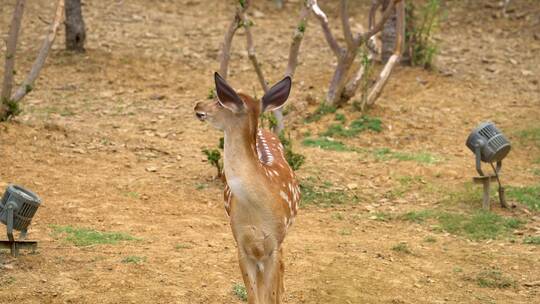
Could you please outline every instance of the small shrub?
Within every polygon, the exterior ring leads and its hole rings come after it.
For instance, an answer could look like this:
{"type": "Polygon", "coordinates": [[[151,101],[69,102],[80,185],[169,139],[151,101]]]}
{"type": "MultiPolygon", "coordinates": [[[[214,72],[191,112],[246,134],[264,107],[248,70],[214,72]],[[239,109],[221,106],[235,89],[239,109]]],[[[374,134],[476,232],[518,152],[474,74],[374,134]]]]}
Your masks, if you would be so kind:
{"type": "Polygon", "coordinates": [[[221,177],[223,172],[223,168],[220,151],[217,149],[203,149],[202,151],[206,156],[208,161],[212,166],[216,167],[217,173],[217,177],[221,177]]]}
{"type": "Polygon", "coordinates": [[[294,171],[298,170],[301,167],[305,160],[305,156],[301,154],[297,153],[294,152],[292,148],[292,142],[290,138],[290,136],[285,136],[285,132],[281,132],[279,136],[279,138],[284,148],[284,151],[285,157],[288,163],[294,171]]]}
{"type": "Polygon", "coordinates": [[[421,7],[417,10],[412,2],[407,2],[406,9],[406,17],[407,23],[405,37],[408,48],[408,55],[412,66],[421,66],[427,69],[431,68],[433,64],[433,60],[438,50],[438,48],[433,38],[433,34],[438,29],[440,16],[441,16],[441,0],[428,0],[426,4],[421,7]]]}

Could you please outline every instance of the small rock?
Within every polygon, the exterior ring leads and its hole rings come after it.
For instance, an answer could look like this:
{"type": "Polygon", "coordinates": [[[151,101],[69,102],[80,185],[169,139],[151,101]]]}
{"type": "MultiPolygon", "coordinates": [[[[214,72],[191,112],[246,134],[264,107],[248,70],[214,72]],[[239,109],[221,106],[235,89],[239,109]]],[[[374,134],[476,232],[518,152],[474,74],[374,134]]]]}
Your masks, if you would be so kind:
{"type": "Polygon", "coordinates": [[[486,70],[489,72],[496,73],[497,71],[497,69],[493,66],[488,66],[490,67],[486,67],[486,70]]]}
{"type": "Polygon", "coordinates": [[[529,70],[522,70],[521,72],[523,76],[532,76],[533,74],[533,72],[529,70]]]}
{"type": "Polygon", "coordinates": [[[149,98],[152,100],[162,100],[166,98],[166,95],[160,94],[152,94],[149,98]]]}
{"type": "Polygon", "coordinates": [[[347,188],[350,190],[353,190],[358,188],[358,185],[355,183],[349,183],[351,184],[347,184],[347,188]]]}
{"type": "Polygon", "coordinates": [[[540,286],[540,281],[535,281],[531,282],[526,282],[522,284],[527,287],[531,287],[540,286]]]}
{"type": "Polygon", "coordinates": [[[153,166],[149,166],[151,167],[147,167],[146,170],[146,171],[151,172],[157,172],[157,167],[153,166]]]}
{"type": "Polygon", "coordinates": [[[253,12],[253,16],[256,18],[262,18],[266,15],[264,13],[258,10],[256,10],[253,12]]]}

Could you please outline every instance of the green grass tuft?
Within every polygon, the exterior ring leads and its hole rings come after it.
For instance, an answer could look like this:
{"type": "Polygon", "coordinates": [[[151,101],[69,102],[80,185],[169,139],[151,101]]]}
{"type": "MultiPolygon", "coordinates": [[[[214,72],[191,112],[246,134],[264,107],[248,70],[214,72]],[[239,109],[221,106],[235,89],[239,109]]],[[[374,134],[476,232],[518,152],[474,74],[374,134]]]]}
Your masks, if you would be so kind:
{"type": "Polygon", "coordinates": [[[540,236],[531,236],[524,238],[523,243],[525,244],[540,245],[540,236]]]}
{"type": "Polygon", "coordinates": [[[509,198],[514,199],[530,208],[531,209],[536,211],[540,210],[540,185],[534,185],[536,186],[520,187],[508,187],[506,190],[506,194],[509,198]]]}
{"type": "Polygon", "coordinates": [[[370,218],[375,220],[378,221],[387,222],[391,220],[392,219],[392,215],[388,213],[382,212],[375,212],[370,218]]]}
{"type": "MultiPolygon", "coordinates": [[[[322,136],[337,137],[353,137],[364,131],[369,130],[376,132],[382,132],[382,121],[378,118],[373,118],[365,115],[360,118],[356,120],[352,121],[349,127],[345,127],[341,124],[334,124],[330,125],[326,131],[320,134],[322,136]]],[[[337,117],[338,113],[336,116],[336,120],[338,120],[337,117]]]]}
{"type": "Polygon", "coordinates": [[[511,278],[503,275],[500,271],[496,270],[486,270],[488,271],[483,271],[478,274],[476,278],[477,283],[480,287],[487,288],[497,288],[502,289],[506,288],[515,287],[516,285],[515,281],[511,278]]]}
{"type": "Polygon", "coordinates": [[[521,140],[532,143],[538,147],[540,147],[540,127],[536,127],[534,128],[526,129],[519,132],[518,131],[518,136],[519,136],[521,140]]]}
{"type": "Polygon", "coordinates": [[[247,302],[247,291],[244,285],[240,283],[235,283],[233,286],[232,290],[234,295],[239,299],[245,302],[246,300],[247,302]]]}
{"type": "Polygon", "coordinates": [[[326,183],[322,185],[316,185],[313,183],[313,179],[308,179],[301,182],[300,187],[302,195],[302,202],[306,204],[312,204],[324,207],[328,207],[350,203],[354,203],[358,202],[358,197],[345,191],[341,190],[332,190],[333,185],[330,183],[326,183]]]}
{"type": "Polygon", "coordinates": [[[84,228],[77,228],[70,226],[53,226],[53,235],[57,236],[61,234],[64,235],[64,240],[77,246],[88,246],[102,244],[116,244],[120,241],[133,241],[138,239],[128,234],[116,232],[105,232],[97,231],[92,229],[84,228]]]}
{"type": "Polygon", "coordinates": [[[494,213],[482,211],[477,211],[472,214],[465,214],[442,211],[430,210],[417,211],[409,212],[399,217],[403,220],[419,223],[423,223],[429,220],[435,220],[438,224],[437,229],[457,235],[461,235],[473,240],[478,240],[495,239],[509,236],[512,231],[521,227],[525,223],[517,218],[499,216],[494,213]]]}
{"type": "Polygon", "coordinates": [[[414,211],[408,212],[401,216],[400,219],[416,223],[422,223],[426,221],[428,219],[433,217],[433,213],[435,213],[431,210],[424,210],[420,211],[414,211]]]}
{"type": "Polygon", "coordinates": [[[141,264],[145,262],[146,261],[146,257],[135,256],[131,255],[133,256],[128,256],[124,258],[123,258],[121,262],[127,264],[141,264]]]}
{"type": "Polygon", "coordinates": [[[332,140],[328,138],[322,137],[321,137],[313,139],[314,138],[307,138],[302,141],[302,145],[309,147],[316,147],[325,150],[344,152],[349,151],[355,151],[354,149],[347,146],[343,143],[339,141],[332,140]]]}
{"type": "Polygon", "coordinates": [[[309,123],[319,121],[323,116],[328,114],[335,113],[337,109],[335,106],[328,105],[325,103],[321,103],[314,113],[310,114],[305,120],[306,123],[309,123]]]}
{"type": "Polygon", "coordinates": [[[393,151],[388,148],[382,148],[380,149],[376,149],[374,152],[375,157],[379,160],[386,161],[386,160],[395,159],[401,161],[414,161],[419,163],[428,164],[434,164],[440,161],[439,159],[431,154],[426,152],[412,153],[407,152],[393,151]]]}
{"type": "Polygon", "coordinates": [[[392,250],[399,253],[412,254],[412,252],[409,248],[407,244],[403,242],[400,242],[400,243],[396,245],[391,248],[392,250]]]}

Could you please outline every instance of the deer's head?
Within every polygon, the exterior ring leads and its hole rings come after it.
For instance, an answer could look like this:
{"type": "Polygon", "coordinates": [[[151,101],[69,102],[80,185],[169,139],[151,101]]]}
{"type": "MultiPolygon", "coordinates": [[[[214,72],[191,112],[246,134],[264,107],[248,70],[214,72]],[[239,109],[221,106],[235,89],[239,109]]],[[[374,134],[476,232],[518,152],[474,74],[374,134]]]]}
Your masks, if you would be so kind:
{"type": "Polygon", "coordinates": [[[288,76],[276,84],[265,94],[260,102],[244,94],[236,92],[219,74],[215,73],[215,80],[217,99],[204,102],[197,103],[194,109],[196,117],[202,121],[207,121],[220,130],[225,130],[228,128],[232,128],[245,125],[250,122],[256,124],[259,116],[262,112],[275,110],[281,108],[285,103],[289,95],[291,88],[291,78],[288,76]]]}

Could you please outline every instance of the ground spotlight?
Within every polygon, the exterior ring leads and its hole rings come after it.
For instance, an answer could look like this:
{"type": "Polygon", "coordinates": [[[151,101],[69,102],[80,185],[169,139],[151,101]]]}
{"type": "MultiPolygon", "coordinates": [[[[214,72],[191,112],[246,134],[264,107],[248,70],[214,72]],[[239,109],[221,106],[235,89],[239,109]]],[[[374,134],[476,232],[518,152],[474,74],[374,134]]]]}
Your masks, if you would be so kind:
{"type": "Polygon", "coordinates": [[[499,173],[502,167],[502,161],[507,155],[511,148],[510,143],[498,128],[491,122],[481,122],[470,134],[466,142],[467,147],[475,154],[476,162],[476,169],[479,175],[473,178],[474,183],[483,184],[484,193],[483,196],[483,209],[490,209],[489,200],[489,191],[491,181],[497,180],[499,187],[499,198],[502,207],[507,207],[503,188],[500,182],[499,173]],[[485,175],[481,166],[481,162],[489,163],[493,170],[494,174],[485,175]]]}
{"type": "Polygon", "coordinates": [[[9,185],[6,190],[0,201],[0,221],[7,226],[7,234],[8,240],[0,240],[0,248],[10,249],[12,255],[17,256],[19,249],[28,249],[35,250],[37,247],[37,242],[25,240],[27,232],[27,229],[41,202],[38,196],[32,192],[20,186],[14,185],[9,185]],[[15,240],[13,233],[13,229],[20,231],[20,240],[15,240]]]}

